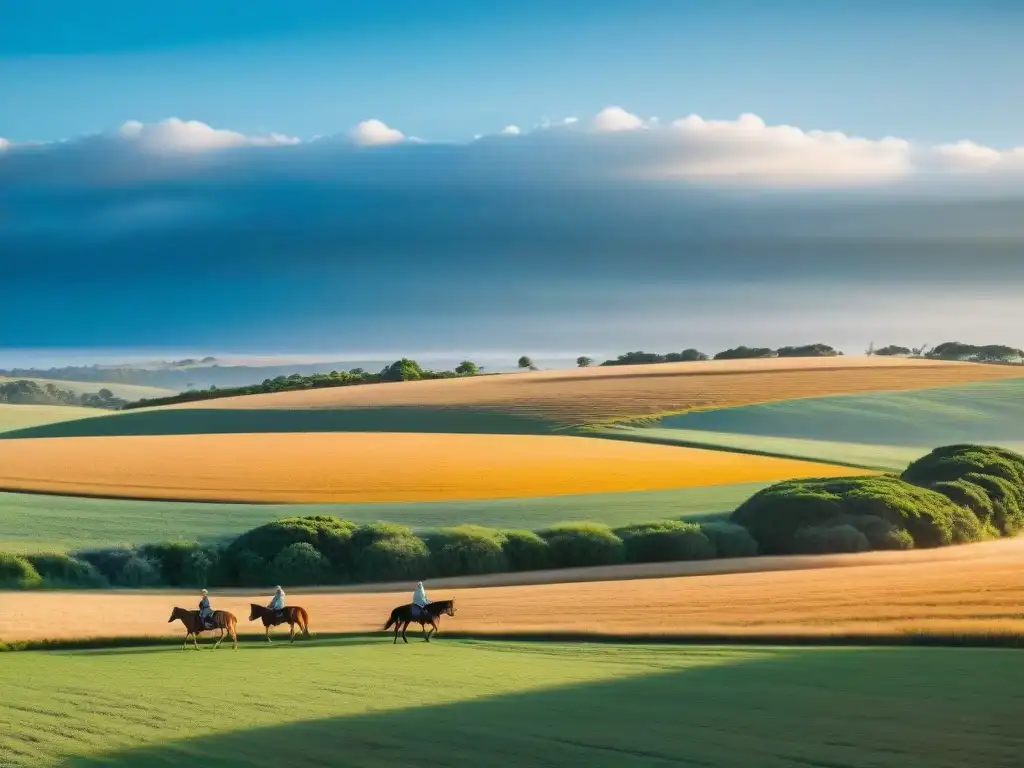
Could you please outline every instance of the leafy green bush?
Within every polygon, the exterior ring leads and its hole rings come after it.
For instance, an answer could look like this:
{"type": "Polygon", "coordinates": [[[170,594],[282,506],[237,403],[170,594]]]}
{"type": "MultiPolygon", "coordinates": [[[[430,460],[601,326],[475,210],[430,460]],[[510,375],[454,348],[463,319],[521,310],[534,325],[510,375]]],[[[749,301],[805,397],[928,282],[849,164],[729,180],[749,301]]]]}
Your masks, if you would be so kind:
{"type": "Polygon", "coordinates": [[[895,525],[884,519],[873,515],[849,515],[838,518],[838,522],[851,526],[861,532],[867,539],[871,549],[876,550],[908,550],[914,548],[914,541],[908,531],[895,525]]]}
{"type": "Polygon", "coordinates": [[[506,530],[501,533],[503,540],[502,548],[510,568],[514,571],[542,570],[551,566],[550,548],[547,542],[535,533],[531,531],[521,530],[506,530]]]}
{"type": "Polygon", "coordinates": [[[109,586],[109,582],[94,566],[87,562],[62,553],[44,553],[32,555],[26,557],[41,577],[45,586],[53,586],[83,588],[109,586]]]}
{"type": "Polygon", "coordinates": [[[795,535],[800,528],[833,525],[855,517],[870,515],[887,521],[898,529],[907,530],[917,547],[930,547],[984,539],[987,533],[976,516],[942,494],[916,486],[890,475],[820,479],[794,480],[776,484],[757,492],[733,513],[731,521],[747,528],[755,538],[762,554],[783,554],[796,552],[795,535]]]}
{"type": "Polygon", "coordinates": [[[358,528],[355,524],[333,516],[323,515],[284,518],[256,528],[235,539],[229,548],[233,550],[249,550],[268,562],[273,560],[282,550],[296,543],[309,543],[328,559],[340,578],[350,576],[354,554],[353,535],[358,528]]]}
{"type": "Polygon", "coordinates": [[[230,547],[222,552],[218,560],[216,571],[216,583],[225,585],[248,586],[267,586],[274,583],[274,576],[267,561],[251,550],[242,548],[230,547]]]}
{"type": "Polygon", "coordinates": [[[137,550],[141,556],[158,564],[162,584],[168,586],[181,586],[188,583],[185,577],[185,564],[189,557],[200,548],[197,543],[175,542],[167,542],[165,543],[144,545],[137,550]]]}
{"type": "Polygon", "coordinates": [[[625,549],[622,540],[606,525],[595,523],[566,523],[540,532],[540,536],[549,544],[552,567],[580,567],[609,565],[623,562],[625,558],[625,549]]]}
{"type": "Polygon", "coordinates": [[[670,520],[626,526],[613,531],[623,542],[626,560],[633,563],[646,562],[681,561],[711,559],[716,555],[715,546],[696,523],[670,520]]]}
{"type": "Polygon", "coordinates": [[[116,586],[133,587],[149,587],[162,586],[161,577],[161,568],[159,562],[138,553],[133,553],[124,564],[115,582],[116,586]]]}
{"type": "Polygon", "coordinates": [[[794,548],[797,553],[806,554],[852,553],[867,551],[871,548],[866,536],[851,525],[845,524],[830,526],[809,526],[801,528],[794,534],[794,548]]]}
{"type": "Polygon", "coordinates": [[[1013,535],[1024,529],[1024,456],[1001,447],[969,444],[957,444],[938,448],[909,465],[901,477],[907,481],[942,492],[959,503],[965,504],[977,514],[983,525],[994,529],[1003,535],[1013,535]],[[988,502],[978,500],[979,491],[988,502]]]}
{"type": "Polygon", "coordinates": [[[386,523],[378,523],[359,527],[352,538],[355,549],[354,574],[359,581],[382,581],[412,579],[422,579],[431,572],[430,553],[426,544],[406,526],[386,523]]]}
{"type": "Polygon", "coordinates": [[[430,552],[433,576],[456,576],[494,573],[507,571],[509,566],[503,547],[504,538],[498,531],[479,526],[465,525],[439,530],[429,535],[426,542],[430,552]]]}
{"type": "Polygon", "coordinates": [[[742,526],[725,521],[713,521],[700,524],[701,530],[715,548],[717,558],[752,557],[758,555],[758,546],[756,541],[747,529],[742,526]]]}
{"type": "Polygon", "coordinates": [[[40,586],[42,582],[41,576],[26,558],[11,554],[0,553],[0,588],[13,589],[27,589],[40,586]]]}
{"type": "Polygon", "coordinates": [[[73,553],[74,557],[90,564],[105,578],[112,584],[120,584],[122,573],[126,564],[135,554],[135,550],[130,548],[108,548],[106,549],[89,550],[73,553]]]}
{"type": "Polygon", "coordinates": [[[199,548],[192,552],[186,557],[182,567],[181,584],[191,586],[204,586],[214,582],[210,581],[219,574],[219,554],[216,550],[199,548]]]}
{"type": "Polygon", "coordinates": [[[301,586],[322,584],[330,581],[332,570],[330,562],[309,542],[297,542],[280,551],[271,564],[271,571],[278,583],[301,586]]]}

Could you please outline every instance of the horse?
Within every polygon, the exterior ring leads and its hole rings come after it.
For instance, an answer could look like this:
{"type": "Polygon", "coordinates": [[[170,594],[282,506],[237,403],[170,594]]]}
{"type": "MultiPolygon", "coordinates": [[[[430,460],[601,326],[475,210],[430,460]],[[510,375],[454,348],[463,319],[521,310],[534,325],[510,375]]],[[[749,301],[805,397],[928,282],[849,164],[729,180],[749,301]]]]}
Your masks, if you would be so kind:
{"type": "Polygon", "coordinates": [[[304,608],[296,606],[285,607],[279,611],[256,604],[250,604],[251,609],[249,620],[253,621],[259,618],[265,627],[267,642],[272,642],[269,633],[270,627],[285,623],[290,624],[290,642],[294,642],[296,625],[300,627],[306,638],[310,637],[308,626],[308,613],[304,608]]]}
{"type": "Polygon", "coordinates": [[[425,642],[430,642],[430,637],[438,631],[438,622],[441,615],[455,616],[454,600],[430,602],[414,616],[412,604],[407,604],[396,608],[392,611],[389,619],[383,628],[385,631],[394,626],[394,640],[393,644],[397,644],[400,628],[403,641],[407,643],[406,631],[410,623],[417,621],[421,624],[425,642]],[[432,628],[429,633],[425,630],[428,622],[432,628]]]}
{"type": "Polygon", "coordinates": [[[200,650],[197,641],[198,633],[220,629],[220,637],[213,646],[213,650],[217,649],[225,637],[226,633],[232,637],[234,651],[238,649],[238,642],[236,630],[237,618],[229,612],[221,610],[214,611],[211,617],[212,622],[209,627],[201,620],[199,610],[190,610],[176,606],[171,613],[168,624],[180,619],[187,631],[182,649],[186,648],[189,637],[191,636],[196,650],[200,650]]]}

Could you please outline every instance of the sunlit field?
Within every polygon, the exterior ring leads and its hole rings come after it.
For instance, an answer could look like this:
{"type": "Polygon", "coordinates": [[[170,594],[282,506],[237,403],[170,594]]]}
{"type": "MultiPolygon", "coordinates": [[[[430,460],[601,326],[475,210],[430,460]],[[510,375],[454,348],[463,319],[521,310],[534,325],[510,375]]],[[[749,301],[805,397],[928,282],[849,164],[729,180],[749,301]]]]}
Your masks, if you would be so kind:
{"type": "Polygon", "coordinates": [[[1014,651],[950,649],[742,649],[503,643],[452,641],[394,647],[385,639],[199,652],[167,649],[13,653],[0,663],[0,762],[7,766],[83,768],[125,766],[424,765],[424,754],[434,766],[655,766],[690,763],[713,767],[839,765],[948,768],[1015,766],[1024,742],[1018,723],[1022,671],[1014,651]]]}
{"type": "Polygon", "coordinates": [[[267,502],[418,501],[523,497],[665,489],[765,481],[805,476],[837,476],[855,474],[856,470],[807,462],[577,437],[321,433],[46,439],[0,441],[0,485],[5,489],[134,498],[267,502]]]}

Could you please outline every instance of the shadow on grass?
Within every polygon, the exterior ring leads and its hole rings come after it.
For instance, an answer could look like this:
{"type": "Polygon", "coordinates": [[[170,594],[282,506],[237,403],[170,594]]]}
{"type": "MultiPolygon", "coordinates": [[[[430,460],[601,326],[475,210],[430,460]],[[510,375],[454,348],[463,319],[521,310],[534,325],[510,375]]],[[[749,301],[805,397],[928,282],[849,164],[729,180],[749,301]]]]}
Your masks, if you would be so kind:
{"type": "MultiPolygon", "coordinates": [[[[849,768],[856,766],[981,768],[1017,765],[1024,740],[1019,722],[1023,668],[1011,651],[901,650],[832,650],[756,653],[737,662],[659,672],[657,654],[645,654],[643,676],[431,706],[431,687],[420,682],[422,655],[398,673],[408,676],[409,705],[405,709],[374,712],[374,690],[351,692],[365,701],[366,713],[216,734],[89,757],[66,758],[63,768],[97,768],[101,766],[276,766],[280,765],[411,766],[823,766],[849,768]]],[[[451,686],[473,672],[453,668],[451,686]]],[[[628,649],[615,660],[629,664],[628,649]]],[[[527,654],[521,674],[531,673],[527,654]]]]}
{"type": "Polygon", "coordinates": [[[112,415],[44,425],[2,433],[0,439],[68,437],[298,432],[398,432],[488,434],[550,434],[555,428],[546,421],[498,412],[460,408],[389,407],[352,409],[244,409],[184,408],[161,410],[123,412],[112,415]]]}

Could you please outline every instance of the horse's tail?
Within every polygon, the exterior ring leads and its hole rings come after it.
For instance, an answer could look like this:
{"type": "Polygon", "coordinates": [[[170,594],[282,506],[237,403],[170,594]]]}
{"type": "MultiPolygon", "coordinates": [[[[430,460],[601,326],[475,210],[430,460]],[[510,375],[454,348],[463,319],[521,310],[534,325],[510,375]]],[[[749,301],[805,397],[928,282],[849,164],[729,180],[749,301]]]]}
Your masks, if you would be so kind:
{"type": "Polygon", "coordinates": [[[398,612],[397,609],[392,611],[388,621],[384,626],[383,629],[385,631],[391,628],[391,627],[398,622],[397,615],[398,612]]]}
{"type": "Polygon", "coordinates": [[[301,624],[302,629],[307,638],[310,634],[308,626],[308,612],[302,607],[296,607],[296,611],[301,624]]]}

